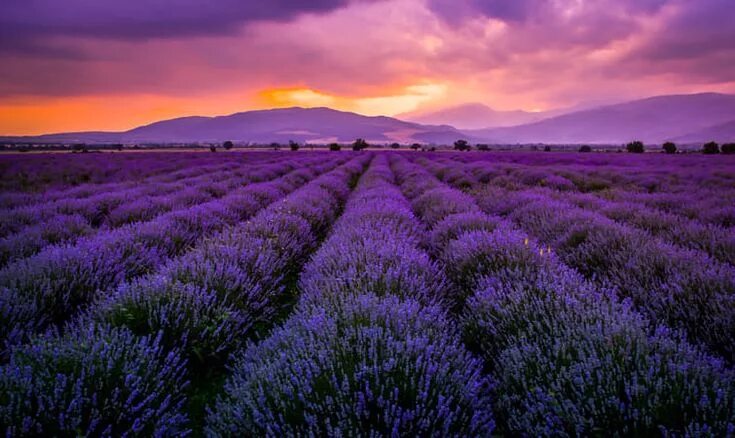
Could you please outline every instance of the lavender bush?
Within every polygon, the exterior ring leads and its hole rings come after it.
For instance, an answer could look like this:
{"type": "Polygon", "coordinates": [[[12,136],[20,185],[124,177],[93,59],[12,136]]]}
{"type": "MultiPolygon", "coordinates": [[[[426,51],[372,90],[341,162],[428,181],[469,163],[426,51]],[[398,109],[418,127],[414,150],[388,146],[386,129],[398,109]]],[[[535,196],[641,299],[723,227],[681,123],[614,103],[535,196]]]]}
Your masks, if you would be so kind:
{"type": "Polygon", "coordinates": [[[224,394],[211,410],[208,419],[208,433],[213,436],[245,435],[310,435],[317,436],[400,435],[488,436],[493,428],[487,382],[481,377],[479,363],[468,355],[440,309],[422,306],[413,300],[403,301],[393,297],[379,298],[373,295],[360,295],[343,300],[338,306],[304,306],[267,340],[248,349],[233,367],[233,377],[227,382],[224,394]]]}
{"type": "MultiPolygon", "coordinates": [[[[322,222],[333,216],[341,199],[324,190],[319,178],[267,208],[248,221],[226,230],[200,244],[196,249],[165,265],[154,275],[121,287],[95,305],[87,318],[128,328],[138,335],[153,335],[160,332],[163,346],[169,350],[177,348],[187,356],[194,371],[211,371],[222,367],[232,353],[238,351],[257,330],[269,327],[280,308],[289,301],[284,295],[287,280],[305,260],[306,254],[317,244],[312,227],[305,218],[317,219],[322,222]],[[326,203],[320,217],[315,216],[315,199],[322,199],[326,203]]],[[[335,177],[341,177],[343,187],[348,187],[350,174],[360,168],[337,168],[325,177],[336,187],[335,177]]]]}
{"type": "Polygon", "coordinates": [[[189,209],[184,212],[175,212],[162,216],[155,221],[136,226],[129,226],[83,239],[74,245],[52,246],[32,257],[15,262],[0,270],[0,285],[15,291],[12,298],[33,303],[38,312],[32,318],[47,324],[58,324],[77,314],[79,309],[93,301],[100,291],[109,290],[123,282],[152,272],[167,260],[184,252],[204,236],[209,235],[254,214],[268,202],[294,187],[300,179],[296,181],[276,181],[244,187],[221,199],[189,209]]]}
{"type": "Polygon", "coordinates": [[[187,433],[187,416],[181,411],[186,383],[183,377],[184,362],[173,352],[164,354],[158,338],[138,338],[127,331],[101,326],[80,326],[62,338],[42,337],[14,350],[9,363],[0,368],[0,420],[7,436],[44,436],[67,435],[122,436],[145,435],[176,436],[187,433]]]}
{"type": "MultiPolygon", "coordinates": [[[[720,361],[699,351],[676,333],[661,327],[653,327],[626,302],[620,303],[612,291],[598,291],[575,272],[562,265],[549,247],[542,247],[498,219],[472,212],[470,220],[463,214],[445,216],[439,230],[454,229],[456,235],[437,247],[456,290],[469,298],[461,311],[465,343],[484,358],[496,382],[493,393],[496,419],[500,430],[509,435],[524,434],[548,436],[589,434],[600,430],[623,435],[648,435],[660,433],[677,435],[732,434],[735,415],[734,374],[720,361]]],[[[446,189],[434,201],[452,206],[465,195],[446,189]]],[[[411,166],[399,161],[395,167],[406,172],[411,166]]]]}

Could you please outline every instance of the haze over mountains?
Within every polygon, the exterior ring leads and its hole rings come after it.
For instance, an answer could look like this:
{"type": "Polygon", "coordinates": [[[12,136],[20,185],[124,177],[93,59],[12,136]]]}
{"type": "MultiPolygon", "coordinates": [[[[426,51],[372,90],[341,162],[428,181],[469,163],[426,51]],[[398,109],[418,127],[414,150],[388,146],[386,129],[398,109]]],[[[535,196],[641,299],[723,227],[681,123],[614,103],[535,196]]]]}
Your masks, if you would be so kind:
{"type": "Polygon", "coordinates": [[[295,141],[323,143],[334,142],[350,142],[359,137],[372,142],[426,143],[449,144],[460,137],[475,142],[512,144],[519,143],[573,143],[619,144],[635,139],[650,143],[659,143],[669,140],[686,143],[697,143],[712,140],[720,142],[735,141],[735,95],[711,93],[660,96],[562,114],[515,111],[495,111],[487,106],[471,104],[413,117],[425,123],[410,122],[383,116],[372,117],[326,108],[291,108],[251,111],[216,117],[185,117],[157,122],[122,132],[88,132],[53,134],[31,137],[0,137],[1,141],[84,143],[171,143],[236,141],[262,143],[295,141]],[[491,128],[461,130],[447,124],[449,120],[459,127],[482,126],[491,128]],[[497,127],[501,124],[515,124],[515,126],[497,127]]]}
{"type": "Polygon", "coordinates": [[[683,139],[690,142],[713,141],[732,141],[735,137],[735,131],[731,122],[735,121],[735,95],[711,93],[700,94],[659,96],[612,105],[574,112],[528,124],[505,128],[497,128],[468,131],[472,135],[496,142],[513,143],[620,143],[636,139],[649,143],[659,143],[669,140],[683,139]]]}
{"type": "Polygon", "coordinates": [[[514,111],[498,111],[480,103],[469,103],[435,111],[422,111],[400,114],[395,117],[400,119],[422,124],[437,125],[449,125],[461,129],[478,129],[514,126],[534,122],[555,115],[543,112],[531,112],[518,110],[514,111]]]}
{"type": "Polygon", "coordinates": [[[575,105],[571,107],[555,109],[544,111],[525,111],[521,110],[503,111],[496,110],[482,103],[468,103],[436,110],[421,110],[396,115],[399,119],[423,124],[438,125],[449,125],[461,130],[488,129],[499,127],[508,127],[531,123],[549,118],[611,104],[609,101],[586,101],[575,105]]]}
{"type": "Polygon", "coordinates": [[[450,143],[467,135],[450,126],[430,126],[407,122],[384,116],[371,117],[327,108],[293,108],[250,111],[215,117],[185,117],[157,122],[122,132],[88,132],[53,134],[27,138],[28,141],[65,142],[162,143],[213,142],[232,141],[262,143],[279,142],[284,143],[289,141],[326,143],[331,142],[351,142],[359,137],[374,142],[393,142],[450,143]]]}

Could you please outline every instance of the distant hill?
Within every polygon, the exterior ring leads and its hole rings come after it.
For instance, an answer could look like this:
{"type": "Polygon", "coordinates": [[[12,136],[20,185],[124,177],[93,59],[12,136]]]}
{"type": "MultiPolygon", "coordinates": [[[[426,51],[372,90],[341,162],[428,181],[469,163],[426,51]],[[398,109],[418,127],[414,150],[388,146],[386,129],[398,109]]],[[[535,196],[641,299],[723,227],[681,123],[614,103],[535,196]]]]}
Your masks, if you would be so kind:
{"type": "Polygon", "coordinates": [[[53,134],[30,137],[5,137],[0,140],[9,141],[84,143],[169,143],[237,141],[262,143],[295,141],[304,142],[350,142],[360,137],[373,142],[398,142],[447,143],[467,136],[451,126],[428,126],[382,116],[372,117],[325,108],[288,108],[242,112],[226,116],[210,117],[185,117],[157,122],[122,132],[86,132],[53,134]]]}
{"type": "Polygon", "coordinates": [[[701,143],[714,140],[721,143],[735,143],[735,119],[731,120],[731,121],[706,128],[678,137],[674,138],[674,141],[680,143],[701,143]]]}
{"type": "MultiPolygon", "coordinates": [[[[552,113],[497,112],[482,105],[466,105],[445,111],[442,117],[467,116],[474,111],[479,115],[472,123],[488,123],[487,115],[496,114],[495,123],[508,122],[514,117],[550,116],[542,120],[510,127],[460,130],[447,124],[416,123],[383,116],[372,117],[326,108],[290,108],[250,111],[215,117],[185,117],[157,122],[122,132],[85,132],[52,134],[29,137],[0,137],[0,141],[12,142],[61,143],[178,143],[231,141],[262,143],[295,141],[302,142],[350,142],[357,138],[364,138],[371,142],[427,143],[450,144],[461,137],[473,143],[566,143],[619,144],[636,139],[649,143],[661,143],[668,140],[694,143],[712,140],[720,142],[733,141],[735,130],[735,95],[704,93],[700,94],[660,96],[612,105],[606,105],[550,117],[552,113]]],[[[434,116],[424,120],[432,122],[434,116]]]]}
{"type": "MultiPolygon", "coordinates": [[[[621,143],[636,139],[651,143],[680,139],[690,135],[696,137],[698,132],[735,120],[735,95],[711,93],[661,96],[574,112],[532,123],[506,128],[497,128],[465,131],[474,136],[484,138],[495,142],[512,143],[621,143]]],[[[713,133],[724,135],[728,133],[714,129],[713,133]]],[[[726,139],[716,136],[712,139],[721,141],[726,139]]]]}
{"type": "Polygon", "coordinates": [[[423,111],[400,114],[396,117],[400,119],[423,124],[436,125],[450,125],[460,129],[476,129],[513,126],[537,121],[550,116],[543,112],[509,111],[498,111],[480,103],[469,103],[461,105],[430,112],[423,111]]]}

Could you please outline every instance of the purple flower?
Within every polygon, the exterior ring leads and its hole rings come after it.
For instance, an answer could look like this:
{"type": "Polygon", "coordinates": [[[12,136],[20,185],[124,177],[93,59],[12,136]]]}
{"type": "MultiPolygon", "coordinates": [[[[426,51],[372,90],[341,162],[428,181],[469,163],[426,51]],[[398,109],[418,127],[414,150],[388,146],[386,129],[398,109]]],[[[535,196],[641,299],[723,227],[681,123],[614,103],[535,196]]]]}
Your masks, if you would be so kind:
{"type": "Polygon", "coordinates": [[[41,337],[28,344],[14,350],[10,362],[0,368],[0,419],[7,436],[46,435],[110,435],[121,436],[137,434],[168,436],[187,434],[187,417],[183,410],[184,398],[187,383],[184,379],[184,362],[173,352],[165,354],[158,339],[134,336],[131,332],[102,326],[77,326],[64,337],[41,337]]]}
{"type": "Polygon", "coordinates": [[[421,305],[416,301],[370,295],[362,295],[344,299],[337,305],[304,305],[280,328],[260,344],[251,346],[233,366],[233,374],[225,386],[225,392],[209,412],[207,431],[212,435],[253,434],[353,435],[374,434],[465,436],[485,436],[491,433],[493,425],[487,382],[481,377],[479,363],[466,352],[440,309],[421,305]]]}

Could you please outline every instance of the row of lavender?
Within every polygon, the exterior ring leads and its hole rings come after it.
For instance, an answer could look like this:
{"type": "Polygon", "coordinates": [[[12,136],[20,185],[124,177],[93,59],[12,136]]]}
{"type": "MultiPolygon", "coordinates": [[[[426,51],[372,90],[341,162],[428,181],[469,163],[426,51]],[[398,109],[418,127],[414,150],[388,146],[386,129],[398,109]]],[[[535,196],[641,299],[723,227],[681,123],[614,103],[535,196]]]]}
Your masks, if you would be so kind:
{"type": "Polygon", "coordinates": [[[735,165],[735,157],[723,157],[717,160],[702,160],[692,157],[674,157],[604,156],[592,160],[580,158],[578,154],[550,154],[546,155],[514,154],[476,155],[472,156],[437,154],[431,158],[439,162],[456,161],[465,163],[466,172],[446,166],[441,172],[449,172],[441,177],[460,185],[469,186],[478,181],[514,190],[530,186],[545,187],[564,192],[582,192],[596,194],[608,199],[632,202],[714,226],[731,227],[735,224],[735,174],[732,170],[735,165]]]}
{"type": "MultiPolygon", "coordinates": [[[[294,163],[283,161],[272,165],[269,173],[273,181],[246,185],[232,190],[222,197],[182,210],[163,214],[150,221],[132,224],[79,239],[75,243],[49,246],[34,256],[18,260],[0,270],[0,285],[5,291],[2,296],[2,312],[5,317],[2,343],[16,342],[37,331],[66,320],[81,306],[89,302],[101,290],[106,290],[121,282],[150,272],[165,261],[186,251],[203,237],[250,217],[262,207],[278,199],[315,175],[308,167],[300,165],[294,170],[294,163]]],[[[314,165],[321,160],[314,158],[314,165]]]]}
{"type": "Polygon", "coordinates": [[[243,165],[269,157],[269,153],[228,154],[224,156],[209,154],[193,153],[143,152],[145,153],[43,154],[4,154],[0,156],[0,193],[0,206],[10,206],[6,203],[18,205],[27,202],[37,202],[47,196],[54,196],[61,191],[85,190],[81,187],[90,184],[98,184],[113,183],[126,181],[133,182],[168,173],[184,172],[193,167],[208,165],[215,165],[227,162],[243,165]]]}
{"type": "Polygon", "coordinates": [[[670,167],[652,170],[644,166],[597,169],[596,168],[552,166],[540,169],[530,165],[486,162],[482,160],[466,163],[460,168],[455,164],[461,157],[453,156],[432,159],[432,171],[442,179],[458,187],[469,188],[481,183],[512,190],[519,190],[531,188],[546,189],[566,198],[576,198],[581,202],[591,203],[598,197],[605,201],[613,201],[634,206],[649,207],[653,214],[663,214],[662,218],[697,223],[701,226],[730,227],[735,216],[729,217],[726,211],[734,212],[730,201],[735,199],[735,174],[731,171],[713,169],[708,172],[702,168],[694,172],[701,177],[689,179],[682,176],[685,167],[670,167]],[[714,190],[700,187],[698,181],[713,173],[718,174],[728,181],[714,190]],[[664,178],[670,172],[669,178],[679,181],[675,186],[646,187],[644,182],[650,178],[660,181],[664,178]],[[709,214],[719,208],[720,214],[713,216],[709,214]]]}
{"type": "Polygon", "coordinates": [[[658,434],[723,435],[735,432],[735,376],[721,361],[698,350],[675,333],[649,322],[611,291],[598,288],[504,221],[484,214],[472,199],[443,186],[426,172],[394,156],[392,164],[410,204],[393,185],[393,175],[379,157],[360,183],[332,234],[305,269],[300,279],[301,303],[292,318],[265,341],[248,349],[238,362],[225,394],[210,413],[208,431],[213,435],[252,433],[258,435],[489,435],[496,424],[500,433],[540,435],[590,434],[603,430],[618,434],[658,434]],[[478,363],[460,343],[456,326],[461,327],[466,346],[482,358],[489,373],[483,377],[478,363]],[[412,215],[412,207],[429,231],[412,215]]]}
{"type": "MultiPolygon", "coordinates": [[[[735,360],[735,285],[735,269],[731,264],[720,262],[703,251],[690,249],[668,243],[647,230],[616,221],[598,212],[577,207],[554,191],[524,190],[510,190],[492,185],[488,188],[479,183],[478,201],[485,212],[506,216],[550,247],[568,265],[603,287],[613,287],[620,296],[631,299],[638,309],[654,322],[685,331],[691,341],[702,344],[731,363],[735,360]]],[[[712,237],[716,244],[702,246],[726,260],[732,260],[732,230],[728,230],[722,240],[712,237]]],[[[423,163],[437,173],[444,166],[433,161],[423,163]]],[[[687,231],[680,229],[676,235],[685,236],[687,231]]],[[[454,170],[462,172],[462,168],[455,163],[454,170]]]]}
{"type": "MultiPolygon", "coordinates": [[[[147,182],[132,188],[123,187],[118,190],[114,187],[98,188],[100,194],[78,198],[71,198],[1,211],[0,215],[3,219],[1,233],[8,234],[0,239],[0,267],[13,260],[32,255],[49,245],[72,243],[81,237],[90,236],[101,230],[109,230],[131,223],[149,221],[162,214],[187,208],[222,197],[233,189],[248,184],[270,180],[278,176],[283,169],[266,162],[231,170],[221,167],[213,168],[209,166],[200,168],[195,176],[181,178],[172,183],[147,182]]],[[[300,165],[294,161],[286,163],[291,171],[300,165]]]]}
{"type": "Polygon", "coordinates": [[[398,160],[395,166],[417,213],[432,228],[426,245],[445,268],[458,302],[457,313],[468,347],[483,357],[494,382],[493,403],[499,429],[507,434],[552,435],[588,435],[600,431],[622,435],[681,434],[733,434],[735,415],[735,382],[732,372],[717,359],[702,353],[671,331],[648,322],[625,301],[620,301],[613,293],[588,282],[558,259],[546,246],[542,247],[505,220],[483,213],[472,198],[440,184],[423,169],[398,160]]]}
{"type": "Polygon", "coordinates": [[[482,377],[480,363],[461,345],[459,333],[442,308],[448,293],[446,277],[420,246],[424,234],[422,226],[413,214],[409,203],[397,188],[386,155],[378,155],[360,180],[341,217],[334,225],[328,238],[307,264],[299,279],[300,300],[294,314],[268,338],[246,350],[239,358],[221,396],[209,414],[207,433],[217,436],[489,436],[494,427],[488,380],[482,377]]]}
{"type": "Polygon", "coordinates": [[[6,206],[0,210],[0,216],[3,220],[0,232],[2,236],[19,231],[22,227],[47,221],[57,214],[81,214],[91,223],[96,216],[104,215],[121,204],[148,196],[164,195],[168,192],[176,189],[179,184],[185,183],[189,180],[201,180],[213,174],[222,173],[244,176],[244,172],[253,170],[253,167],[259,165],[263,166],[276,161],[262,159],[247,165],[230,162],[208,165],[201,163],[180,171],[168,172],[137,181],[124,181],[102,184],[85,184],[68,190],[48,191],[37,196],[35,200],[24,200],[18,203],[7,202],[6,206]]]}
{"type": "MultiPolygon", "coordinates": [[[[641,229],[667,241],[687,248],[704,251],[718,260],[735,265],[735,231],[731,227],[735,218],[735,206],[727,204],[735,204],[735,179],[730,185],[730,192],[724,186],[718,193],[694,192],[691,181],[686,194],[675,192],[659,192],[653,195],[619,187],[609,190],[590,192],[571,190],[565,185],[556,181],[558,169],[553,168],[541,170],[518,167],[514,168],[513,186],[509,187],[504,178],[495,177],[481,161],[458,168],[453,160],[433,160],[429,166],[435,174],[455,186],[465,188],[477,187],[480,183],[500,188],[523,192],[527,194],[536,193],[543,196],[573,203],[584,208],[596,210],[609,218],[641,229]],[[673,212],[674,206],[683,207],[678,215],[673,212]],[[721,213],[712,216],[707,215],[713,208],[721,213]]],[[[641,169],[635,168],[636,175],[640,177],[641,169]]],[[[729,172],[730,177],[735,178],[735,172],[729,172]]]]}
{"type": "Polygon", "coordinates": [[[13,435],[84,433],[94,435],[175,435],[187,433],[191,425],[187,417],[203,388],[200,383],[215,374],[248,339],[275,322],[274,316],[289,302],[288,281],[336,214],[340,204],[348,194],[351,179],[361,171],[369,156],[355,159],[278,201],[286,193],[348,158],[331,159],[297,170],[298,178],[289,174],[271,183],[245,187],[253,197],[240,196],[232,199],[229,208],[253,208],[253,202],[270,205],[248,220],[223,229],[180,257],[172,259],[140,279],[120,285],[109,284],[105,291],[96,293],[91,305],[58,334],[50,333],[14,350],[0,377],[0,419],[10,425],[6,432],[13,435]]]}

